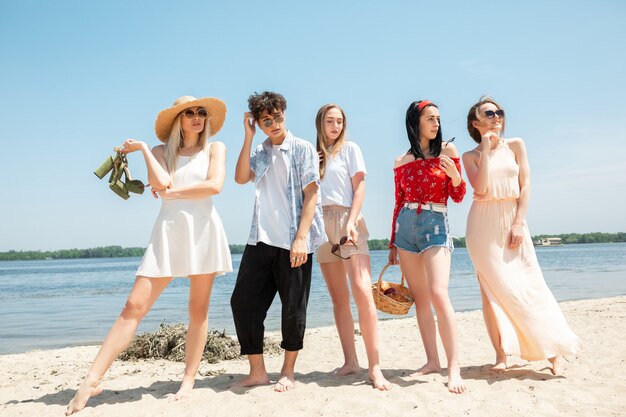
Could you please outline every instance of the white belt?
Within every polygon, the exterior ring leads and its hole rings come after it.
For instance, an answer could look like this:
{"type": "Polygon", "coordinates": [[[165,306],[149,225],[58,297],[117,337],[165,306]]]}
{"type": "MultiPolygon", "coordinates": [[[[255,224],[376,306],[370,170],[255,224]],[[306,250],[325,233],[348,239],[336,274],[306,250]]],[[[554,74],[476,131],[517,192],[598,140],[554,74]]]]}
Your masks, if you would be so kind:
{"type": "Polygon", "coordinates": [[[405,202],[404,207],[411,209],[417,209],[421,208],[421,209],[434,211],[436,212],[447,213],[448,210],[446,206],[434,204],[432,203],[425,204],[421,204],[417,202],[413,202],[411,203],[406,203],[405,202]]]}

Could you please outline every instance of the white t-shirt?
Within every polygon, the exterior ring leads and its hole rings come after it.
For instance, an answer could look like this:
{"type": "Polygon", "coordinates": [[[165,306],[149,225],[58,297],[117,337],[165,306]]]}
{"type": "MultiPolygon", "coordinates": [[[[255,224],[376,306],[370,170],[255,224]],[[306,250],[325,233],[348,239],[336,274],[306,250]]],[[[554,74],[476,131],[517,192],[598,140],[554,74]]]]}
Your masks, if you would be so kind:
{"type": "Polygon", "coordinates": [[[288,163],[286,151],[280,149],[282,145],[272,145],[272,161],[266,173],[260,181],[257,190],[259,194],[259,217],[258,240],[272,246],[278,247],[289,250],[291,249],[290,232],[290,221],[289,204],[286,191],[288,187],[288,163]]]}
{"type": "Polygon", "coordinates": [[[334,157],[327,159],[325,174],[321,181],[321,190],[322,206],[331,205],[338,205],[346,207],[351,207],[353,198],[352,177],[359,172],[367,173],[362,153],[358,145],[353,142],[346,141],[339,152],[334,157]]]}

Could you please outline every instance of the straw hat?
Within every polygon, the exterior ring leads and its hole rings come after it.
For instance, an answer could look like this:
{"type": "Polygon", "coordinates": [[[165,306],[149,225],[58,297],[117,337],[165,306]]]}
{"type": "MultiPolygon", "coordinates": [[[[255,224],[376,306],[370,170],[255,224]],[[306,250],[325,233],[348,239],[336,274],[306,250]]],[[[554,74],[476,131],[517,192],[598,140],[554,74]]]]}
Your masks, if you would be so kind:
{"type": "Polygon", "coordinates": [[[163,142],[167,142],[169,138],[173,123],[176,117],[184,110],[191,107],[202,107],[206,109],[209,115],[210,132],[211,136],[215,135],[222,127],[225,119],[226,111],[226,105],[222,100],[210,97],[197,99],[191,96],[182,96],[175,101],[172,106],[158,113],[155,123],[155,131],[158,138],[163,142]]]}

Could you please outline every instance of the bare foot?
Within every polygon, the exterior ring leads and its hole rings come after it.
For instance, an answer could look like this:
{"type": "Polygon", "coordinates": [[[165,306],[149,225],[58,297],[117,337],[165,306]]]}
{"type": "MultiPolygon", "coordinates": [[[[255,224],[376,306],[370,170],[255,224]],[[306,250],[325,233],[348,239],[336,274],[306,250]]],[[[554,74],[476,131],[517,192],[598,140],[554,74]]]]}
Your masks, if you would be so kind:
{"type": "Polygon", "coordinates": [[[100,384],[100,379],[94,379],[86,377],[85,379],[75,394],[75,395],[68,405],[65,414],[67,416],[71,415],[84,409],[89,398],[94,397],[100,394],[103,390],[100,384]]]}
{"type": "Polygon", "coordinates": [[[409,375],[409,378],[414,378],[432,373],[440,373],[441,371],[441,367],[436,363],[431,363],[429,362],[424,365],[415,372],[409,375]]]}
{"type": "Polygon", "coordinates": [[[361,371],[361,369],[358,363],[353,364],[349,364],[345,363],[342,367],[335,370],[334,373],[337,376],[345,376],[357,373],[361,371]]]}
{"type": "Polygon", "coordinates": [[[492,367],[490,371],[494,373],[502,373],[506,371],[507,367],[507,360],[506,355],[503,356],[497,355],[495,365],[492,367]]]}
{"type": "Polygon", "coordinates": [[[280,378],[274,386],[274,391],[279,392],[285,392],[291,390],[295,388],[295,380],[294,378],[289,376],[284,375],[280,377],[280,378]]]}
{"type": "Polygon", "coordinates": [[[176,394],[173,401],[178,401],[187,399],[191,397],[191,396],[195,381],[195,378],[189,377],[190,378],[184,377],[183,378],[180,389],[176,394]]]}
{"type": "Polygon", "coordinates": [[[564,371],[562,360],[562,356],[555,356],[557,357],[550,358],[548,359],[552,365],[551,371],[553,375],[558,376],[559,376],[563,375],[564,371]]]}
{"type": "Polygon", "coordinates": [[[390,382],[385,378],[381,371],[379,367],[377,367],[369,371],[369,378],[372,382],[375,388],[382,391],[386,391],[391,390],[392,386],[390,382]]]}
{"type": "Polygon", "coordinates": [[[249,375],[228,385],[228,389],[233,388],[249,387],[261,385],[270,385],[270,380],[266,372],[265,374],[253,375],[249,375]]]}
{"type": "Polygon", "coordinates": [[[460,374],[453,374],[449,376],[448,384],[447,384],[449,392],[457,394],[459,394],[463,393],[466,389],[466,387],[464,381],[461,377],[460,374]]]}

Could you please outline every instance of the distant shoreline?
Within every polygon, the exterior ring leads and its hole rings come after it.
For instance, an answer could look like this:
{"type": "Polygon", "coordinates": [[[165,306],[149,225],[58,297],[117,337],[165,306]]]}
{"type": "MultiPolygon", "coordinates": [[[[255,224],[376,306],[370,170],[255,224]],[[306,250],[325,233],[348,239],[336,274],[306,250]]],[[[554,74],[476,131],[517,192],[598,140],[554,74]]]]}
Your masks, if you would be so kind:
{"type": "MultiPolygon", "coordinates": [[[[136,247],[124,248],[120,246],[107,246],[85,249],[67,249],[52,251],[21,251],[11,250],[7,252],[0,252],[0,261],[29,260],[72,259],[137,257],[142,257],[146,248],[136,247]]],[[[564,245],[570,244],[601,243],[622,243],[626,242],[626,232],[610,233],[595,232],[580,234],[575,233],[548,235],[544,234],[540,235],[532,236],[533,242],[543,238],[556,237],[561,239],[564,245]]],[[[370,250],[384,250],[388,249],[389,239],[372,239],[368,241],[368,246],[370,250]]],[[[238,243],[229,245],[232,254],[242,254],[246,246],[238,243]]],[[[460,248],[465,247],[465,237],[454,238],[454,246],[460,248]]]]}

